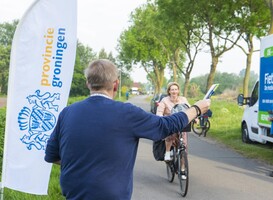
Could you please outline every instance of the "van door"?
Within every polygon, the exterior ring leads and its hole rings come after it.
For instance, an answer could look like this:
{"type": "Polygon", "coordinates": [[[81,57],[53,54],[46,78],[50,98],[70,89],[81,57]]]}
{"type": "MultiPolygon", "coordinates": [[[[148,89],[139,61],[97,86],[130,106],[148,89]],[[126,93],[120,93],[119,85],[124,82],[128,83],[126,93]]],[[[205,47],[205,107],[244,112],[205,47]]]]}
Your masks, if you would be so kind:
{"type": "Polygon", "coordinates": [[[248,123],[248,127],[250,125],[248,128],[249,132],[249,138],[252,140],[260,141],[260,139],[258,135],[258,96],[259,82],[257,81],[252,91],[252,95],[251,93],[249,108],[245,110],[245,115],[248,119],[250,121],[246,122],[248,123]],[[249,111],[246,111],[247,110],[249,111]]]}

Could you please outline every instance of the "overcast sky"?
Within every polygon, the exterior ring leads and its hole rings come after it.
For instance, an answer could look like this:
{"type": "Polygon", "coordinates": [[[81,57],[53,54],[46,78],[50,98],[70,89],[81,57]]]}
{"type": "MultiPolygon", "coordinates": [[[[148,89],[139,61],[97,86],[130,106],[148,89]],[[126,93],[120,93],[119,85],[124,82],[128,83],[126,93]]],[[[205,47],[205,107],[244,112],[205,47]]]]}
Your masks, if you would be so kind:
{"type": "MultiPolygon", "coordinates": [[[[78,38],[83,44],[88,45],[96,52],[97,52],[103,48],[108,52],[112,52],[116,56],[116,51],[117,41],[122,31],[128,27],[130,13],[137,7],[147,2],[144,0],[78,0],[78,38]]],[[[20,19],[23,14],[26,10],[35,0],[0,0],[0,23],[5,22],[10,22],[14,19],[20,19]]],[[[240,70],[244,68],[246,58],[240,49],[234,49],[229,52],[221,59],[217,69],[222,72],[234,73],[238,74],[240,70]]],[[[209,53],[202,53],[197,57],[196,68],[193,69],[192,76],[202,75],[206,73],[209,73],[211,60],[209,53]]],[[[144,71],[136,69],[132,76],[135,81],[146,82],[146,76],[144,71]]],[[[259,64],[259,53],[254,53],[252,69],[258,74],[259,64]]],[[[257,43],[257,48],[259,48],[259,43],[257,43]]]]}

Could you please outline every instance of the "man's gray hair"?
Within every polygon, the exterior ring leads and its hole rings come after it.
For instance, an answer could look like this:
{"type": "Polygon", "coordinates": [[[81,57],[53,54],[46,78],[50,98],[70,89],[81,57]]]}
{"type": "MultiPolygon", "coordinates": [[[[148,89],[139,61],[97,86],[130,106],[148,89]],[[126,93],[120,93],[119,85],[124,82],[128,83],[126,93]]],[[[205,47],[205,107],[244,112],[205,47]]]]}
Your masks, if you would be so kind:
{"type": "Polygon", "coordinates": [[[113,82],[118,79],[118,70],[116,66],[110,61],[106,59],[101,59],[91,62],[91,63],[85,70],[85,75],[89,89],[97,91],[103,89],[107,90],[111,90],[113,87],[113,82]]]}

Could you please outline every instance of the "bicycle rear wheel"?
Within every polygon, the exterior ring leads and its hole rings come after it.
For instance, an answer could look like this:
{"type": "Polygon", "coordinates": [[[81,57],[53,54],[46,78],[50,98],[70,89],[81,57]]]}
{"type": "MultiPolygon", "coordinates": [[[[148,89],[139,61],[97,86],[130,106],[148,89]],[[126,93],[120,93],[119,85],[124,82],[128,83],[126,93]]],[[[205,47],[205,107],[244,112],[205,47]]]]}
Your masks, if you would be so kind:
{"type": "Polygon", "coordinates": [[[201,136],[203,132],[203,128],[204,127],[200,126],[200,122],[193,122],[192,124],[192,128],[193,132],[199,136],[201,136]]]}
{"type": "Polygon", "coordinates": [[[187,154],[185,151],[181,151],[179,156],[178,157],[178,178],[180,185],[180,191],[182,196],[185,197],[187,194],[189,182],[189,168],[187,154]]]}

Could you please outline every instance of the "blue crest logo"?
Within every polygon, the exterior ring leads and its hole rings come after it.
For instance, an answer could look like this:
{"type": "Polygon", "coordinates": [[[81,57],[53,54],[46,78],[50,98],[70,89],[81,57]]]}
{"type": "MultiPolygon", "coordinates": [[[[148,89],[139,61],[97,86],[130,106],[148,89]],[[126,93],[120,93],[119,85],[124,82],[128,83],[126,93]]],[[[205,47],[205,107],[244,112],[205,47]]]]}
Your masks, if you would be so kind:
{"type": "Polygon", "coordinates": [[[60,100],[60,93],[55,93],[51,95],[49,92],[43,93],[45,94],[40,94],[40,90],[36,90],[34,95],[30,95],[26,97],[31,108],[24,106],[21,110],[18,115],[18,122],[20,130],[24,132],[24,135],[20,139],[23,144],[25,144],[27,149],[30,150],[34,149],[41,150],[45,150],[46,144],[50,136],[47,132],[52,130],[56,123],[56,118],[52,112],[58,112],[59,106],[53,103],[57,100],[60,100]]]}

